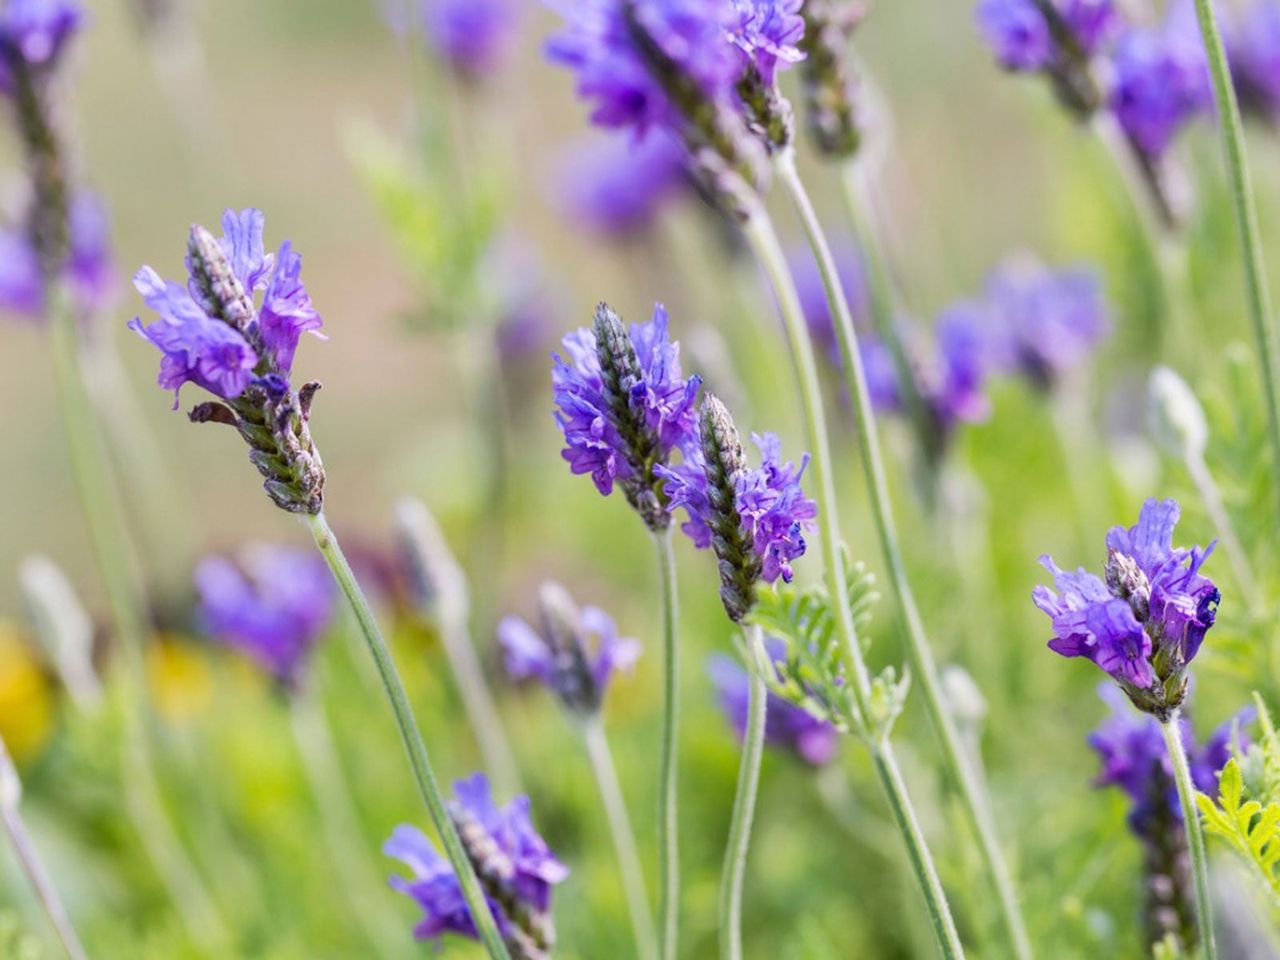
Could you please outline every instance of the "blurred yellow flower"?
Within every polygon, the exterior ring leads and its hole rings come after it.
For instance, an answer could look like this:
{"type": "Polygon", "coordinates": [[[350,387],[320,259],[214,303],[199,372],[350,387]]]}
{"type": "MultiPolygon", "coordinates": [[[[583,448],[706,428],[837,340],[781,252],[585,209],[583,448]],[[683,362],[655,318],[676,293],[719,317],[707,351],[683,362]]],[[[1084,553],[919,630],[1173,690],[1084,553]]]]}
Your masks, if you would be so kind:
{"type": "Polygon", "coordinates": [[[154,704],[161,718],[171,723],[183,723],[202,713],[213,700],[213,682],[210,668],[202,651],[186,638],[176,634],[160,634],[147,650],[147,663],[154,704]]]}
{"type": "Polygon", "coordinates": [[[14,625],[0,622],[0,734],[13,757],[20,763],[38,754],[50,739],[54,726],[54,694],[51,683],[34,653],[24,640],[22,632],[14,625]]]}

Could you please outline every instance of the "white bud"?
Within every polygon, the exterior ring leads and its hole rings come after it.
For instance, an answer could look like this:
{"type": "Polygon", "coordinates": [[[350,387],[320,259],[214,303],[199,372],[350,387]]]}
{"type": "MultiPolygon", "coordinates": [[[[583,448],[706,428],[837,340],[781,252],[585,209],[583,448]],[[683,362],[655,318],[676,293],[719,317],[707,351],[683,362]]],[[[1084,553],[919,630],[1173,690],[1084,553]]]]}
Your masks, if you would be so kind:
{"type": "Polygon", "coordinates": [[[1152,372],[1148,385],[1149,423],[1154,439],[1171,454],[1188,459],[1202,458],[1208,441],[1208,424],[1201,404],[1188,384],[1172,369],[1162,366],[1152,372]]]}
{"type": "Polygon", "coordinates": [[[93,623],[80,601],[73,586],[59,566],[45,555],[33,555],[22,560],[18,575],[27,610],[37,636],[67,689],[78,706],[89,709],[96,707],[101,699],[101,686],[92,661],[93,623]]]}
{"type": "Polygon", "coordinates": [[[424,503],[414,498],[403,498],[395,504],[394,514],[396,531],[403,551],[411,566],[412,586],[417,603],[427,612],[443,621],[456,623],[465,622],[468,615],[469,601],[465,575],[449,547],[437,522],[424,503]]]}
{"type": "Polygon", "coordinates": [[[988,711],[988,705],[973,677],[961,666],[952,664],[944,667],[940,676],[943,698],[951,714],[960,725],[975,732],[979,731],[988,711]]]}
{"type": "Polygon", "coordinates": [[[0,738],[0,807],[10,810],[16,809],[20,803],[22,791],[22,786],[19,776],[5,745],[0,738]]]}

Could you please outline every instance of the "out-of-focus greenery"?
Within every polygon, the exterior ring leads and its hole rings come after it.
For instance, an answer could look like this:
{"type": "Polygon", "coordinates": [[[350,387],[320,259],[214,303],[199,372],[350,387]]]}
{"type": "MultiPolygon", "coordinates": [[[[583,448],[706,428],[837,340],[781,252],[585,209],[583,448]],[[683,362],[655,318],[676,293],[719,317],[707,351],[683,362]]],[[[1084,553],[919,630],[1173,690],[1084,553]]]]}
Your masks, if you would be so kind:
{"type": "MultiPolygon", "coordinates": [[[[175,275],[189,222],[213,223],[224,205],[264,208],[270,245],[289,235],[306,257],[306,280],[332,339],[303,345],[297,369],[325,381],[312,425],[328,469],[329,517],[347,542],[385,551],[394,497],[413,492],[439,513],[474,582],[476,639],[491,673],[539,829],[573,872],[555,896],[561,959],[631,956],[630,934],[606,825],[576,732],[541,690],[514,690],[500,679],[490,628],[501,613],[530,611],[537,582],[554,576],[650,646],[637,671],[610,690],[607,720],[635,828],[653,881],[659,681],[656,573],[646,532],[618,496],[606,501],[562,463],[550,410],[547,352],[604,297],[630,319],[665,301],[689,366],[702,366],[745,428],[779,431],[789,452],[799,448],[798,412],[771,303],[750,267],[729,259],[698,209],[667,215],[652,241],[613,249],[563,220],[554,201],[563,146],[582,132],[582,109],[538,53],[551,19],[530,9],[520,58],[484,89],[448,89],[430,69],[412,68],[369,0],[216,0],[198,11],[215,109],[179,113],[182,85],[159,79],[123,3],[98,2],[73,87],[83,171],[114,211],[122,275],[144,261],[175,275]],[[516,229],[536,248],[558,311],[537,350],[503,368],[504,482],[488,481],[496,435],[472,384],[468,309],[483,314],[501,277],[482,276],[478,297],[439,240],[458,227],[457,172],[414,168],[414,116],[470,142],[473,169],[496,193],[465,229],[516,229]]],[[[1090,787],[1097,765],[1083,738],[1104,714],[1096,670],[1046,651],[1047,623],[1028,600],[1045,551],[1066,566],[1100,566],[1106,525],[1133,522],[1145,496],[1177,496],[1185,508],[1179,542],[1208,543],[1215,535],[1184,468],[1155,449],[1145,429],[1145,374],[1159,362],[1178,369],[1203,397],[1212,427],[1208,459],[1262,582],[1265,603],[1250,605],[1217,555],[1208,568],[1224,591],[1221,613],[1196,664],[1195,722],[1203,731],[1235,711],[1256,688],[1270,705],[1280,697],[1274,596],[1279,583],[1262,408],[1248,341],[1235,237],[1212,129],[1193,130],[1182,147],[1197,191],[1184,298],[1169,312],[1124,194],[1099,146],[1062,116],[1043,86],[1002,76],[978,42],[968,3],[877,3],[856,44],[892,109],[893,135],[883,180],[910,307],[921,317],[979,289],[984,273],[1008,250],[1029,246],[1050,261],[1091,260],[1104,272],[1115,328],[1090,369],[1052,404],[1019,383],[996,384],[992,420],[960,432],[934,505],[917,497],[907,431],[886,423],[895,505],[923,615],[941,662],[962,664],[985,697],[986,719],[969,721],[981,746],[1000,831],[1041,958],[1140,957],[1141,852],[1125,830],[1123,798],[1090,787]]],[[[252,538],[305,542],[305,532],[266,502],[232,432],[191,425],[153,388],[155,355],[122,331],[140,304],[126,294],[109,327],[171,476],[165,481],[178,508],[136,501],[133,517],[159,626],[150,677],[160,715],[162,775],[171,811],[237,935],[236,956],[279,960],[373,956],[353,913],[354,886],[372,887],[380,924],[410,928],[417,908],[382,886],[381,842],[398,822],[425,820],[372,669],[353,629],[341,621],[324,644],[313,678],[359,810],[366,863],[332,862],[303,772],[284,699],[244,663],[196,638],[190,616],[190,564],[202,552],[252,538]]],[[[103,612],[56,429],[45,339],[37,327],[5,324],[0,364],[0,734],[20,758],[30,825],[94,958],[161,960],[199,956],[164,898],[128,824],[119,760],[120,704],[86,716],[59,691],[24,632],[14,572],[21,556],[40,550],[67,567],[94,612],[103,612]]],[[[850,741],[834,765],[819,772],[774,751],[766,757],[746,891],[747,955],[794,960],[931,956],[928,925],[864,754],[850,741]]],[[[735,643],[717,597],[713,562],[679,543],[684,711],[681,796],[684,956],[714,955],[717,883],[737,770],[737,750],[702,671],[707,655],[735,643]]],[[[971,956],[1005,957],[991,895],[963,818],[939,776],[937,743],[918,702],[909,697],[894,739],[971,956]]],[[[398,660],[442,777],[469,774],[479,762],[435,635],[384,602],[398,660]]],[[[42,919],[7,855],[0,855],[0,958],[53,957],[42,919]]],[[[837,472],[849,550],[875,573],[880,563],[847,417],[836,417],[837,472]]],[[[1270,136],[1250,139],[1273,266],[1280,263],[1280,151],[1270,136]]],[[[881,602],[869,623],[874,668],[904,661],[890,604],[881,602]]],[[[842,224],[834,172],[801,157],[830,228],[842,224]]],[[[478,957],[478,949],[450,940],[447,956],[478,957]]]]}

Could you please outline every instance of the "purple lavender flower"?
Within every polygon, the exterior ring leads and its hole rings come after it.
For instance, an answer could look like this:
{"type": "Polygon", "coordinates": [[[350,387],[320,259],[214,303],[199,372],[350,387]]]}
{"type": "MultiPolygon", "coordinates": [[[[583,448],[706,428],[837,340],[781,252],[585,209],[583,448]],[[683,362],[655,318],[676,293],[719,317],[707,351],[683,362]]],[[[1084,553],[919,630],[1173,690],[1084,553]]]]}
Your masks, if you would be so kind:
{"type": "Polygon", "coordinates": [[[520,8],[510,0],[421,0],[421,14],[426,38],[439,56],[461,75],[472,78],[482,76],[499,68],[509,55],[520,23],[520,8]]]}
{"type": "Polygon", "coordinates": [[[1275,122],[1280,115],[1280,3],[1275,0],[1256,0],[1227,25],[1226,42],[1233,79],[1243,110],[1268,122],[1275,122]]]}
{"type": "Polygon", "coordinates": [[[664,205],[677,195],[686,182],[684,150],[668,133],[657,131],[640,141],[615,135],[575,146],[564,163],[560,195],[563,206],[576,222],[590,231],[609,237],[627,237],[642,233],[651,227],[664,205]]]}
{"type": "MultiPolygon", "coordinates": [[[[767,742],[789,749],[802,760],[815,767],[824,765],[834,759],[839,735],[833,726],[773,693],[767,696],[765,737],[767,742]]],[[[749,704],[750,675],[734,658],[720,653],[709,658],[707,669],[717,693],[721,707],[740,740],[745,734],[749,704]]],[[[785,658],[785,644],[773,637],[765,641],[770,658],[777,664],[785,658]]]]}
{"type": "Polygon", "coordinates": [[[1109,106],[1129,138],[1149,158],[1160,158],[1189,121],[1212,107],[1212,91],[1206,59],[1191,5],[1180,1],[1171,4],[1164,22],[1155,28],[1131,28],[1118,39],[1112,54],[1113,80],[1109,106]]]}
{"type": "Polygon", "coordinates": [[[219,555],[208,556],[196,567],[195,584],[200,600],[198,614],[203,630],[215,639],[246,654],[283,684],[292,688],[299,680],[309,654],[332,620],[335,597],[333,581],[325,563],[314,551],[257,543],[243,550],[235,560],[219,555]]]}
{"type": "MultiPolygon", "coordinates": [[[[529,797],[519,796],[501,809],[494,804],[487,778],[479,773],[454,784],[455,801],[449,803],[449,811],[505,940],[516,957],[547,957],[554,943],[554,925],[551,913],[551,889],[568,877],[569,869],[556,858],[531,823],[529,797]]],[[[425,914],[414,931],[417,939],[437,940],[448,932],[476,940],[480,939],[453,869],[427,836],[412,825],[398,825],[382,849],[386,855],[402,861],[412,872],[411,879],[393,875],[389,885],[416,900],[425,914]]]]}
{"type": "MultiPolygon", "coordinates": [[[[89,316],[110,307],[118,288],[118,281],[110,246],[109,227],[105,210],[96,196],[82,192],[74,198],[69,211],[69,248],[64,274],[68,289],[80,313],[89,316]]],[[[0,308],[19,316],[37,320],[45,317],[47,301],[45,283],[38,254],[32,245],[28,230],[0,230],[0,308]]]]}
{"type": "Polygon", "coordinates": [[[1108,38],[1119,19],[1111,0],[1055,0],[1054,6],[1068,35],[1065,39],[1074,49],[1063,49],[1063,38],[1057,37],[1035,0],[982,0],[975,9],[979,27],[1000,64],[1008,69],[1021,72],[1035,72],[1051,68],[1060,61],[1071,56],[1093,57],[1108,38]]]}
{"type": "Polygon", "coordinates": [[[137,317],[128,326],[163,352],[158,384],[174,391],[174,409],[182,386],[191,381],[225,402],[201,402],[190,414],[192,421],[233,425],[250,446],[250,460],[265,478],[264,489],[278,507],[292,512],[316,515],[323,505],[324,470],[309,431],[311,404],[320,383],[312,381],[294,392],[289,378],[298,341],[305,331],[319,336],[321,321],[300,278],[301,259],[286,240],[275,256],[264,251],[262,211],[250,208],[238,213],[228,209],[221,218],[225,234],[219,241],[200,225],[192,226],[186,258],[187,284],[167,282],[147,265],[134,276],[134,285],[159,319],[147,326],[137,317]]]}
{"type": "Polygon", "coordinates": [[[1073,574],[1062,570],[1045,554],[1040,561],[1054,577],[1058,593],[1039,585],[1032,594],[1036,606],[1052,618],[1054,634],[1048,647],[1065,657],[1086,657],[1112,676],[1138,708],[1165,721],[1185,699],[1188,680],[1186,670],[1214,621],[1220,594],[1212,582],[1198,572],[1214,547],[1174,548],[1171,537],[1181,511],[1176,501],[1148,499],[1142,508],[1137,526],[1111,528],[1106,539],[1108,554],[1104,580],[1082,569],[1073,574]]]}
{"type": "Polygon", "coordinates": [[[668,518],[658,495],[657,469],[667,463],[673,450],[685,446],[696,431],[694,404],[701,381],[699,377],[683,378],[679,360],[679,344],[669,341],[667,312],[659,303],[649,323],[632,325],[628,331],[607,304],[597,306],[594,329],[581,328],[562,339],[569,361],[553,353],[553,395],[557,408],[555,416],[567,442],[562,454],[574,474],[590,474],[600,493],[609,496],[616,481],[647,524],[654,529],[665,528],[668,518]]]}
{"type": "Polygon", "coordinates": [[[682,528],[700,550],[712,546],[720,563],[722,601],[730,618],[739,623],[753,606],[756,582],[791,581],[791,562],[804,554],[807,545],[803,533],[817,515],[816,503],[804,494],[800,481],[809,459],[806,454],[798,467],[792,461],[781,461],[779,437],[770,433],[751,437],[761,453],[761,467],[748,468],[735,426],[724,404],[710,395],[703,402],[699,445],[686,447],[684,463],[674,468],[660,466],[656,472],[664,479],[669,511],[683,508],[688,516],[682,528]]]}
{"type": "Polygon", "coordinates": [[[0,92],[13,93],[15,67],[38,71],[52,68],[85,19],[83,7],[78,0],[8,0],[0,9],[0,92]]]}
{"type": "Polygon", "coordinates": [[[497,630],[498,640],[503,649],[507,673],[515,680],[536,679],[553,692],[570,711],[588,716],[598,714],[613,673],[630,669],[641,654],[641,644],[632,638],[620,637],[615,622],[602,610],[592,605],[578,609],[566,592],[558,584],[543,584],[539,595],[542,618],[541,633],[520,617],[508,616],[499,623],[497,630]]]}
{"type": "Polygon", "coordinates": [[[736,16],[728,31],[730,41],[744,55],[743,71],[755,70],[764,86],[773,86],[780,65],[797,63],[805,57],[798,46],[804,35],[805,23],[800,13],[804,0],[731,0],[736,16]]]}
{"type": "Polygon", "coordinates": [[[993,345],[998,353],[998,363],[1006,369],[1019,372],[1034,384],[1045,389],[1052,387],[1065,372],[1086,358],[1108,331],[1108,312],[1099,277],[1093,270],[1083,267],[1051,271],[1034,259],[1019,258],[1006,261],[988,277],[986,294],[990,313],[996,328],[993,345]]]}

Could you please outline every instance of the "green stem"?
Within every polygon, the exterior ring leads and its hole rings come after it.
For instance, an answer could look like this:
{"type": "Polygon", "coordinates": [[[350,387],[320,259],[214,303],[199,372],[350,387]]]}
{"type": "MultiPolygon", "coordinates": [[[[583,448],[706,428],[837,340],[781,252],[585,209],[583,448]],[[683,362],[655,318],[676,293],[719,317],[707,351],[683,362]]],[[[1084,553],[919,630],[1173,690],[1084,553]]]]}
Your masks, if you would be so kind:
{"type": "Polygon", "coordinates": [[[492,960],[511,960],[474,869],[463,846],[437,781],[419,728],[402,681],[372,610],[324,514],[306,517],[315,542],[327,562],[354,615],[379,674],[387,699],[395,717],[417,786],[459,882],[465,900],[482,942],[492,960]]]}
{"type": "MultiPolygon", "coordinates": [[[[1214,85],[1216,103],[1244,263],[1244,275],[1250,315],[1265,389],[1273,472],[1280,472],[1280,375],[1278,368],[1276,332],[1266,279],[1266,269],[1249,168],[1245,154],[1241,115],[1212,0],[1196,0],[1197,15],[1214,85]]],[[[1280,495],[1280,482],[1275,488],[1280,495]]]]}
{"type": "Polygon", "coordinates": [[[104,587],[123,662],[117,672],[123,689],[123,756],[126,805],[149,860],[196,943],[214,953],[230,942],[228,931],[197,869],[190,861],[165,808],[151,750],[150,711],[143,646],[146,629],[125,530],[119,510],[120,497],[93,410],[80,375],[77,321],[66,292],[56,285],[50,289],[51,346],[58,397],[72,475],[84,513],[91,552],[104,587]]]}
{"type": "Polygon", "coordinates": [[[323,832],[335,872],[352,874],[353,882],[348,885],[349,911],[369,945],[374,946],[381,956],[407,955],[413,947],[402,925],[370,898],[386,885],[374,871],[368,850],[364,844],[358,815],[339,762],[336,745],[322,703],[314,690],[302,690],[293,694],[289,701],[290,718],[304,772],[317,805],[323,832]]]}
{"type": "Polygon", "coordinates": [[[622,790],[603,725],[598,716],[584,723],[582,731],[586,748],[609,824],[627,902],[639,960],[655,960],[658,956],[657,940],[640,858],[622,790]]]}
{"type": "Polygon", "coordinates": [[[763,755],[766,722],[767,690],[763,672],[772,668],[764,644],[761,627],[749,624],[746,628],[747,652],[752,661],[750,665],[748,712],[742,747],[742,753],[721,881],[719,909],[720,955],[723,960],[742,960],[742,893],[763,755]]]}
{"type": "Polygon", "coordinates": [[[1209,468],[1202,451],[1187,451],[1184,460],[1193,483],[1217,532],[1235,576],[1239,588],[1245,598],[1247,609],[1257,614],[1265,609],[1265,599],[1259,590],[1252,566],[1237,534],[1235,527],[1226,508],[1221,491],[1209,468]]]}
{"type": "Polygon", "coordinates": [[[0,740],[0,816],[21,867],[36,897],[42,906],[69,960],[87,960],[86,954],[58,892],[28,832],[20,810],[21,784],[4,743],[0,740]]]}
{"type": "Polygon", "coordinates": [[[676,573],[670,530],[654,533],[658,561],[663,622],[663,694],[664,698],[659,767],[659,802],[658,843],[660,886],[659,908],[660,924],[660,956],[665,960],[678,960],[680,887],[678,792],[679,688],[679,653],[677,640],[678,604],[676,573]]]}
{"type": "MultiPolygon", "coordinates": [[[[844,559],[840,543],[837,505],[831,469],[832,461],[815,358],[797,293],[775,230],[766,210],[760,203],[743,225],[743,232],[772,287],[787,336],[801,402],[810,457],[809,484],[819,507],[817,521],[826,588],[832,601],[842,658],[859,711],[864,717],[873,715],[869,707],[871,682],[850,609],[845,584],[844,559]]],[[[928,903],[933,932],[945,957],[963,957],[963,950],[927,847],[920,846],[912,861],[918,884],[928,903]]],[[[884,754],[881,760],[893,775],[880,778],[894,812],[905,812],[909,823],[916,823],[908,795],[892,754],[884,754]]],[[[903,834],[909,849],[915,848],[917,839],[903,834]]]]}
{"type": "Polygon", "coordinates": [[[1018,907],[1012,881],[996,839],[989,803],[970,764],[964,758],[959,735],[942,699],[937,666],[911,590],[889,498],[888,485],[856,333],[828,243],[810,199],[796,169],[793,154],[784,151],[775,162],[782,182],[793,200],[821,272],[841,348],[844,374],[861,442],[859,448],[874,521],[902,623],[907,631],[908,647],[915,678],[941,742],[947,769],[957,784],[963,806],[979,842],[981,853],[995,885],[1001,915],[1016,958],[1027,960],[1031,957],[1030,941],[1018,907]]]}
{"type": "Polygon", "coordinates": [[[1194,881],[1197,914],[1200,937],[1200,953],[1203,960],[1216,960],[1217,954],[1213,924],[1212,907],[1209,890],[1207,854],[1195,798],[1195,791],[1182,738],[1179,715],[1176,710],[1172,717],[1160,724],[1171,761],[1187,838],[1194,881]]]}

